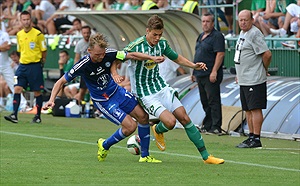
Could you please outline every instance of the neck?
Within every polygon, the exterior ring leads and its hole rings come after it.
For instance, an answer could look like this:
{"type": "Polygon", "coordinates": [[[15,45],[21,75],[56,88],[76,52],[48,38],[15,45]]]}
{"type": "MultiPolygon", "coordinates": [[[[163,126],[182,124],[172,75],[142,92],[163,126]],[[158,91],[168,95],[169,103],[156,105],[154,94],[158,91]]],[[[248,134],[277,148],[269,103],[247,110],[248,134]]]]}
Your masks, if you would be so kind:
{"type": "Polygon", "coordinates": [[[33,27],[27,27],[29,28],[24,28],[24,30],[26,33],[30,31],[32,28],[33,27]]]}

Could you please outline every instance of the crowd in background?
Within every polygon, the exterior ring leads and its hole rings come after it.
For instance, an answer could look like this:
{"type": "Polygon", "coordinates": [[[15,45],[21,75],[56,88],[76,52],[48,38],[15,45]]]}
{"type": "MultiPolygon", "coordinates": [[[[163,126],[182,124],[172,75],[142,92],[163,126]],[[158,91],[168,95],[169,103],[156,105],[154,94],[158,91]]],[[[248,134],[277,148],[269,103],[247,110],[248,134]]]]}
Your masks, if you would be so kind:
{"type": "MultiPolygon", "coordinates": [[[[242,1],[226,0],[2,0],[1,19],[3,26],[10,35],[15,35],[21,28],[19,21],[19,13],[26,10],[32,13],[34,26],[40,29],[45,34],[53,35],[54,34],[76,34],[80,29],[78,25],[80,21],[73,16],[67,15],[61,15],[53,14],[57,11],[68,11],[93,10],[97,11],[114,10],[139,10],[162,9],[162,10],[173,9],[181,10],[192,13],[201,14],[208,12],[212,13],[216,12],[219,18],[215,28],[220,31],[220,22],[224,23],[226,32],[222,32],[231,36],[233,32],[233,14],[232,7],[218,8],[199,9],[200,4],[201,5],[230,4],[242,1]]],[[[295,35],[296,37],[300,37],[299,29],[300,21],[300,0],[252,0],[251,9],[256,26],[262,31],[265,36],[270,35],[270,34],[283,36],[288,35],[295,35]]],[[[80,23],[84,25],[86,23],[80,23]]]]}

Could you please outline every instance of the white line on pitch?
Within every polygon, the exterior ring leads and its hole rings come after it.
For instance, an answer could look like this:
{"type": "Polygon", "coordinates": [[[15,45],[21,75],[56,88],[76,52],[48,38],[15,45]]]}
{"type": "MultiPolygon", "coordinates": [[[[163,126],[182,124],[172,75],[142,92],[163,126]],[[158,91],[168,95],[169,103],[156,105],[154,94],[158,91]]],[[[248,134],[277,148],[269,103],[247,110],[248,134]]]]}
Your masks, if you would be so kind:
{"type": "MultiPolygon", "coordinates": [[[[43,136],[39,136],[27,134],[12,132],[4,131],[0,131],[2,133],[6,134],[22,136],[35,138],[51,140],[67,142],[83,144],[95,145],[95,143],[72,140],[57,138],[43,136]]],[[[226,160],[226,162],[244,165],[259,167],[266,168],[281,170],[297,172],[300,172],[300,170],[299,169],[295,169],[280,167],[266,165],[256,164],[254,163],[240,162],[228,160],[226,160]]],[[[157,151],[150,151],[153,152],[163,154],[165,154],[175,156],[185,157],[201,159],[200,156],[187,155],[183,154],[172,153],[157,151]]],[[[115,145],[112,147],[121,148],[126,148],[119,146],[115,145]]],[[[288,149],[291,150],[300,150],[298,149],[288,149]]]]}

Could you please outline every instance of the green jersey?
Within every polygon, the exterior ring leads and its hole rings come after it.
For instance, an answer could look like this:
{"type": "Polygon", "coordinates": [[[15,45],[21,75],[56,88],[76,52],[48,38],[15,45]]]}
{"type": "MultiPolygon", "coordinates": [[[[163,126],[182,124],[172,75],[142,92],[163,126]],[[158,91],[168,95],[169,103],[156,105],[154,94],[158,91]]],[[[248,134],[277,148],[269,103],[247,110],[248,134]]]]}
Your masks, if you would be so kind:
{"type": "MultiPolygon", "coordinates": [[[[129,72],[130,76],[131,86],[132,92],[136,94],[138,97],[142,97],[157,93],[158,92],[168,85],[159,74],[159,65],[151,60],[137,61],[139,60],[130,60],[128,67],[129,72]]],[[[170,47],[168,41],[162,37],[158,43],[158,44],[154,46],[150,46],[146,40],[146,36],[141,36],[143,37],[138,38],[132,42],[127,45],[123,50],[130,52],[139,52],[147,54],[153,56],[167,56],[170,60],[175,60],[178,58],[178,54],[170,47]]]]}

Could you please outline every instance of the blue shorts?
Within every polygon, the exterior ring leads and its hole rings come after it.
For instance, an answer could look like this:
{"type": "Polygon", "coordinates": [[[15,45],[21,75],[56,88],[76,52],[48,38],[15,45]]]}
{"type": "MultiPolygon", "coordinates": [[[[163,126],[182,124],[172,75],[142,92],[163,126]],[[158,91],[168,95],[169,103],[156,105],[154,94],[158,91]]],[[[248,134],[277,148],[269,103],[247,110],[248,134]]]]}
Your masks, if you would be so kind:
{"type": "Polygon", "coordinates": [[[13,86],[20,86],[24,88],[25,90],[28,86],[30,89],[30,91],[39,91],[44,89],[43,69],[41,63],[31,63],[29,64],[20,64],[15,74],[15,85],[13,86]]]}
{"type": "Polygon", "coordinates": [[[138,104],[136,97],[125,89],[121,87],[118,87],[118,88],[114,94],[106,101],[97,101],[93,100],[94,106],[108,119],[112,122],[118,125],[120,125],[125,118],[127,114],[130,114],[138,104]]]}

